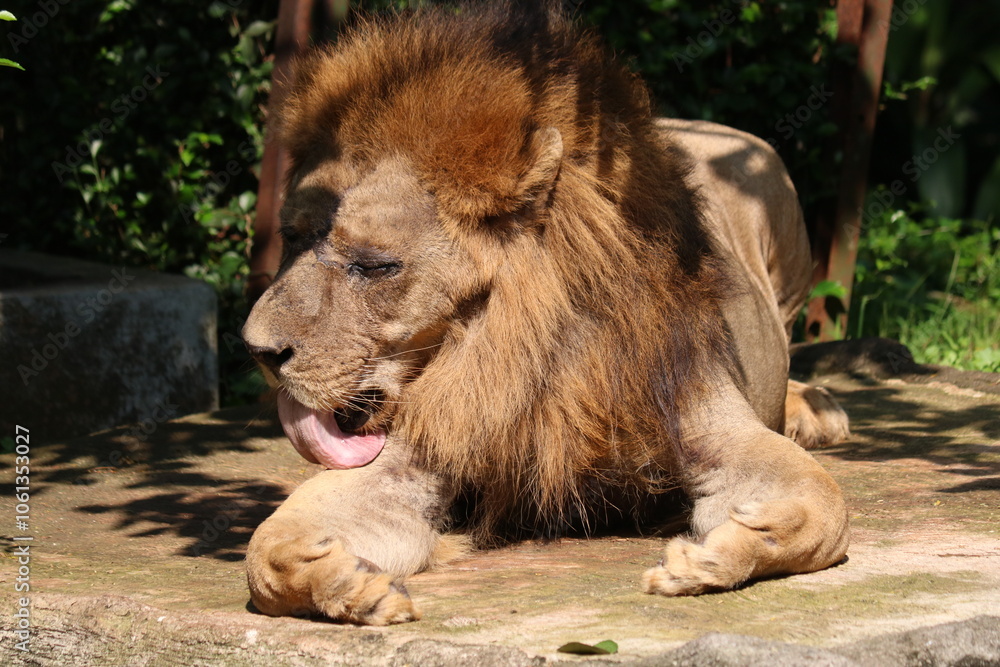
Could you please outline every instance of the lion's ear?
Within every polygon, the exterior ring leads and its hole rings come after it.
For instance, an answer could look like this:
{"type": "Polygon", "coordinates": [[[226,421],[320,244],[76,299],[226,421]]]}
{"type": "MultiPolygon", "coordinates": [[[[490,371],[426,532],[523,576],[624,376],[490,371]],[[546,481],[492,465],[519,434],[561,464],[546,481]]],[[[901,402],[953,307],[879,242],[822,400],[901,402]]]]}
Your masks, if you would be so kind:
{"type": "Polygon", "coordinates": [[[563,154],[563,143],[561,134],[557,128],[551,126],[537,130],[532,136],[529,148],[530,158],[530,167],[519,183],[517,194],[526,206],[535,203],[544,203],[548,198],[559,172],[563,154]]]}

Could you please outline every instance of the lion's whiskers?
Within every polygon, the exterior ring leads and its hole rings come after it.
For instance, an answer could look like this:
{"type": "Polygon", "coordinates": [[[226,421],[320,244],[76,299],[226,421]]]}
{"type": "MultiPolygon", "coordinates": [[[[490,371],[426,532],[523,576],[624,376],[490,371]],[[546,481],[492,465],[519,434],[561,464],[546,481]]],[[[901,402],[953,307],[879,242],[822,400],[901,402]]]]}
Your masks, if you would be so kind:
{"type": "Polygon", "coordinates": [[[367,361],[372,361],[385,360],[410,353],[412,353],[429,350],[443,345],[443,342],[439,342],[428,346],[417,348],[408,349],[382,356],[368,358],[367,361]]]}

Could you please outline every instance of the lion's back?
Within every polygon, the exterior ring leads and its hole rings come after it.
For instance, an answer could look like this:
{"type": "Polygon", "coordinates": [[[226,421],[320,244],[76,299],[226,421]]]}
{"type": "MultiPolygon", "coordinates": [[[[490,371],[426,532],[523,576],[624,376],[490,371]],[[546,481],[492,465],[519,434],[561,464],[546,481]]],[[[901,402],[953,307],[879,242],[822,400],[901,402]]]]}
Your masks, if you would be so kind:
{"type": "Polygon", "coordinates": [[[693,164],[692,180],[701,193],[705,204],[705,222],[710,230],[750,275],[751,279],[773,291],[778,317],[788,332],[808,292],[811,278],[811,259],[809,242],[795,189],[781,159],[769,144],[756,136],[717,123],[671,119],[658,119],[657,127],[669,133],[670,138],[691,156],[693,164]]]}

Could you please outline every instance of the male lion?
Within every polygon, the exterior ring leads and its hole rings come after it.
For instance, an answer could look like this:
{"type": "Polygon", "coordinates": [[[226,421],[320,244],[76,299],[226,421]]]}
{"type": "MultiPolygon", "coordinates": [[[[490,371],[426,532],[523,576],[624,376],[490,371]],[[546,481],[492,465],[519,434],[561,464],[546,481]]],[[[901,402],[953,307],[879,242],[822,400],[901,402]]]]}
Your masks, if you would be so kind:
{"type": "Polygon", "coordinates": [[[787,380],[789,330],[809,288],[810,254],[794,190],[775,152],[754,137],[711,123],[653,120],[643,83],[555,11],[469,6],[459,13],[434,10],[366,23],[299,64],[289,99],[278,112],[277,126],[292,163],[282,218],[285,257],[274,283],[256,305],[244,330],[246,344],[278,392],[279,417],[300,455],[328,468],[301,486],[255,531],[246,561],[253,604],[266,615],[315,614],[353,623],[388,624],[418,618],[401,579],[456,554],[463,539],[482,545],[512,537],[594,529],[627,518],[649,526],[666,520],[654,501],[665,491],[679,487],[691,501],[690,536],[669,539],[663,560],[642,577],[646,592],[680,596],[736,587],[752,578],[822,569],[843,559],[849,539],[845,504],[836,482],[787,433],[812,446],[846,436],[847,418],[826,393],[787,380]]]}

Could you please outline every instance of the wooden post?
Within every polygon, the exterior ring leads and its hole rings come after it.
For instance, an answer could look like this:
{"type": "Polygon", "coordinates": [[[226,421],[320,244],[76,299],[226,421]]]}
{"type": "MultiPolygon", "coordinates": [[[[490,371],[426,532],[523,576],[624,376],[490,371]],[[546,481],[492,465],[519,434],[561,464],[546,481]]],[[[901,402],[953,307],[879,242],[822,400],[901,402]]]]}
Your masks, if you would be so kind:
{"type": "MultiPolygon", "coordinates": [[[[250,259],[250,273],[247,286],[247,298],[252,305],[263,293],[271,283],[280,264],[281,246],[277,233],[280,224],[278,215],[282,204],[282,184],[289,165],[286,151],[279,146],[270,131],[266,135],[261,169],[250,259]]],[[[313,0],[280,0],[275,56],[270,97],[268,104],[270,110],[276,109],[286,91],[294,57],[309,47],[313,0]]]]}
{"type": "Polygon", "coordinates": [[[856,66],[841,68],[836,72],[833,87],[834,116],[839,126],[838,142],[843,151],[836,202],[817,218],[813,234],[814,284],[824,280],[838,281],[848,290],[843,300],[844,311],[830,314],[824,299],[815,299],[809,306],[805,335],[811,340],[832,340],[839,333],[846,336],[847,319],[859,240],[862,226],[869,162],[881,89],[886,47],[891,24],[892,0],[839,0],[837,6],[838,42],[854,45],[858,50],[856,66]]]}

